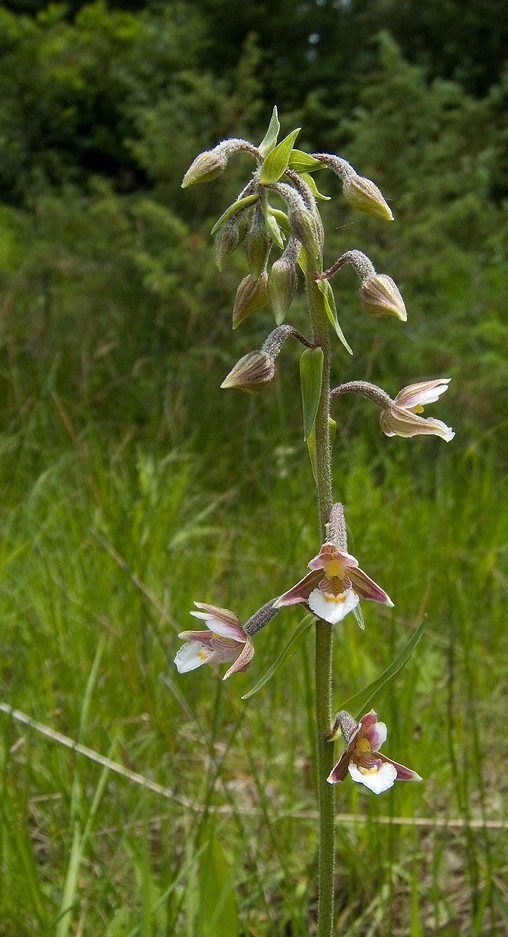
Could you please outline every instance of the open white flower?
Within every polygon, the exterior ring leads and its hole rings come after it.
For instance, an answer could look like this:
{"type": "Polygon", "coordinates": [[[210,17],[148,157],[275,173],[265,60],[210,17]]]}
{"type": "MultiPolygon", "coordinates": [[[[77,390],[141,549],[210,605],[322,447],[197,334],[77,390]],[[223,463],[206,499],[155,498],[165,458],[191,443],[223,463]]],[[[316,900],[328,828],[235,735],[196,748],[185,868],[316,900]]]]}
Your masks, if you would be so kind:
{"type": "Polygon", "coordinates": [[[332,624],[338,623],[357,606],[361,598],[368,599],[393,607],[393,603],[385,591],[361,570],[355,557],[340,548],[334,543],[328,542],[322,546],[320,552],[308,565],[312,571],[293,587],[277,599],[274,604],[275,608],[299,603],[306,604],[316,616],[332,624]]]}
{"type": "Polygon", "coordinates": [[[254,654],[254,648],[251,638],[245,632],[238,617],[232,611],[211,605],[195,602],[196,607],[203,611],[191,611],[191,615],[205,622],[208,631],[183,631],[178,636],[186,642],[177,652],[174,661],[179,673],[185,673],[198,668],[206,663],[222,663],[235,661],[222,678],[226,679],[234,673],[247,669],[254,654]]]}
{"type": "Polygon", "coordinates": [[[378,751],[388,736],[386,724],[377,721],[377,713],[372,710],[361,718],[358,724],[345,712],[339,714],[338,719],[348,745],[328,777],[328,782],[334,784],[344,780],[348,772],[354,781],[362,784],[378,795],[393,786],[395,780],[418,781],[423,780],[415,771],[393,761],[378,751]]]}

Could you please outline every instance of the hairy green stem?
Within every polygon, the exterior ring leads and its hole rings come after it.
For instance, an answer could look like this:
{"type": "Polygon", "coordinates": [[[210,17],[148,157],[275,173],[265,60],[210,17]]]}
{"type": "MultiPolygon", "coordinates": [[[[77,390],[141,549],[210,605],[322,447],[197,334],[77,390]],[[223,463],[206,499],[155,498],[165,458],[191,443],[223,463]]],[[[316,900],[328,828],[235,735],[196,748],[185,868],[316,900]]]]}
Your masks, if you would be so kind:
{"type": "MultiPolygon", "coordinates": [[[[318,937],[331,937],[334,931],[334,870],[335,848],[334,842],[335,786],[327,783],[327,779],[333,766],[333,746],[327,741],[332,723],[332,697],[333,629],[327,622],[317,619],[316,626],[315,693],[316,707],[318,796],[319,814],[319,856],[318,879],[319,906],[318,911],[318,937]]],[[[316,480],[319,508],[321,543],[326,540],[326,527],[332,507],[332,489],[329,392],[330,388],[330,359],[329,328],[323,297],[316,284],[315,277],[319,271],[313,268],[308,257],[307,262],[306,285],[314,342],[323,350],[323,376],[320,400],[315,422],[316,480]]]]}

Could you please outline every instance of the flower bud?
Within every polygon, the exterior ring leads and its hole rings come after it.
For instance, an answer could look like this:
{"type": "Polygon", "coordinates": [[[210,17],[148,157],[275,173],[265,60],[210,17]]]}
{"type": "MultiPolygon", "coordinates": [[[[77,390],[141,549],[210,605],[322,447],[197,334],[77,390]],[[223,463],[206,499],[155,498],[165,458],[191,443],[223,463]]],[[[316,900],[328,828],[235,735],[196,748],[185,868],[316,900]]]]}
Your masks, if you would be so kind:
{"type": "Polygon", "coordinates": [[[393,220],[393,214],[379,189],[371,180],[356,174],[346,176],[343,185],[344,196],[351,205],[359,210],[386,220],[393,220]]]}
{"type": "Polygon", "coordinates": [[[282,257],[273,263],[268,278],[268,291],[274,314],[275,321],[277,325],[281,324],[284,320],[296,293],[298,277],[295,266],[282,257]]]}
{"type": "Polygon", "coordinates": [[[242,280],[239,285],[236,294],[233,312],[233,329],[237,328],[239,324],[247,318],[253,313],[264,306],[269,301],[269,297],[267,285],[268,279],[268,275],[265,271],[256,279],[249,275],[242,280]]]}
{"type": "Polygon", "coordinates": [[[223,172],[227,164],[227,159],[224,153],[219,150],[219,146],[213,149],[205,151],[199,154],[194,160],[184,176],[181,187],[185,188],[193,184],[211,181],[223,172]]]}
{"type": "Polygon", "coordinates": [[[235,365],[221,384],[222,389],[236,388],[249,393],[255,393],[260,391],[273,379],[275,372],[275,364],[273,358],[265,352],[259,351],[252,351],[242,357],[235,365]]]}
{"type": "Polygon", "coordinates": [[[252,222],[246,236],[245,246],[250,272],[254,278],[258,278],[261,274],[265,267],[268,253],[272,242],[266,230],[264,217],[262,212],[257,205],[254,213],[252,222]]]}
{"type": "Polygon", "coordinates": [[[362,302],[367,311],[374,317],[381,317],[394,316],[403,322],[407,321],[407,313],[403,299],[397,286],[392,278],[384,274],[374,274],[365,278],[361,284],[359,293],[362,302]]]}
{"type": "Polygon", "coordinates": [[[317,223],[311,212],[304,207],[297,207],[295,210],[290,212],[289,221],[292,233],[301,243],[309,253],[314,260],[319,257],[321,248],[320,239],[317,223]]]}
{"type": "MultiPolygon", "coordinates": [[[[223,269],[224,262],[229,255],[233,253],[238,246],[242,238],[242,227],[236,215],[228,221],[220,228],[215,237],[215,253],[217,266],[220,271],[223,269]]],[[[244,229],[243,236],[246,233],[244,229]]]]}

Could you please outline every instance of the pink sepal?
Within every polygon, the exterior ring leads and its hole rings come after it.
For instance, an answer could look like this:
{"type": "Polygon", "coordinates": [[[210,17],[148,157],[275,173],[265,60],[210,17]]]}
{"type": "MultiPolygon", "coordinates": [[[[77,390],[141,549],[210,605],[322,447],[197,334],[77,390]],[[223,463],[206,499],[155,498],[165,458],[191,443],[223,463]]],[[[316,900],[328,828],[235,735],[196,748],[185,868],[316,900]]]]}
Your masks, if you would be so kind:
{"type": "Polygon", "coordinates": [[[294,586],[289,590],[278,598],[273,607],[276,608],[289,605],[296,604],[307,601],[311,593],[318,585],[322,578],[322,566],[319,569],[308,574],[294,586]]]}
{"type": "Polygon", "coordinates": [[[245,644],[240,654],[236,660],[223,676],[223,680],[224,680],[236,673],[247,669],[254,655],[254,646],[249,636],[246,636],[245,644]]]}
{"type": "Polygon", "coordinates": [[[353,585],[354,591],[362,598],[372,600],[386,605],[393,608],[393,603],[386,592],[359,568],[354,568],[348,567],[348,575],[353,585]]]}

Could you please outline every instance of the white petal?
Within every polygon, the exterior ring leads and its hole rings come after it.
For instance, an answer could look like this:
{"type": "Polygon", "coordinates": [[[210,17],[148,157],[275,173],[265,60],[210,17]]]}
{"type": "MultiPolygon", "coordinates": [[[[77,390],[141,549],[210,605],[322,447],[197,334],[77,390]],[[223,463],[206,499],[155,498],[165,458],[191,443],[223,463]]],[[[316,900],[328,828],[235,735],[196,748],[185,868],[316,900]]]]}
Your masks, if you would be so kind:
{"type": "Polygon", "coordinates": [[[198,642],[188,642],[179,649],[175,657],[174,662],[179,673],[185,673],[196,669],[214,658],[216,652],[198,642]]]}
{"type": "Polygon", "coordinates": [[[383,722],[377,722],[367,730],[366,735],[374,751],[378,751],[387,739],[387,725],[383,722]]]}
{"type": "Polygon", "coordinates": [[[393,764],[387,763],[382,763],[378,769],[372,769],[364,773],[365,769],[359,770],[356,764],[351,761],[348,767],[350,775],[354,781],[364,785],[376,794],[379,794],[392,787],[397,776],[397,771],[393,764]]]}
{"type": "Polygon", "coordinates": [[[323,593],[318,587],[310,595],[308,601],[309,606],[314,613],[320,618],[332,624],[338,623],[350,612],[359,604],[359,598],[354,591],[350,589],[336,596],[330,593],[323,593]]]}
{"type": "Polygon", "coordinates": [[[205,621],[207,627],[213,632],[225,638],[237,641],[241,643],[245,643],[245,635],[240,625],[236,626],[228,623],[217,617],[211,615],[207,613],[191,611],[190,615],[205,621]]]}

